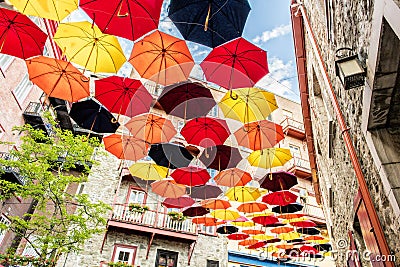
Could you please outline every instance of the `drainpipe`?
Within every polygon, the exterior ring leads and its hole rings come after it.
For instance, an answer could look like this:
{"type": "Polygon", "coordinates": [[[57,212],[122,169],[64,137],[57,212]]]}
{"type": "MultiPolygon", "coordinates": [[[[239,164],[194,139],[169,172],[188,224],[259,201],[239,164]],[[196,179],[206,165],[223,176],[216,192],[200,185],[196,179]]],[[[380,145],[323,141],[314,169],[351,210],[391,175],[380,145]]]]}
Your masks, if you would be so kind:
{"type": "MultiPolygon", "coordinates": [[[[356,151],[352,142],[352,140],[342,112],[340,108],[338,100],[334,91],[332,83],[330,79],[318,45],[307,14],[304,7],[301,2],[297,2],[297,0],[292,0],[292,7],[297,11],[292,10],[292,14],[296,15],[298,12],[301,17],[307,33],[308,38],[310,41],[312,50],[316,57],[316,62],[321,70],[323,79],[326,87],[333,107],[335,112],[339,127],[342,132],[342,136],[351,160],[358,182],[360,192],[368,213],[372,226],[371,232],[372,230],[375,234],[381,254],[388,256],[391,254],[388,246],[375,208],[364,176],[361,167],[356,151]]],[[[385,266],[394,266],[392,262],[384,262],[385,266]]],[[[299,36],[294,33],[295,38],[305,38],[305,36],[299,36]]]]}

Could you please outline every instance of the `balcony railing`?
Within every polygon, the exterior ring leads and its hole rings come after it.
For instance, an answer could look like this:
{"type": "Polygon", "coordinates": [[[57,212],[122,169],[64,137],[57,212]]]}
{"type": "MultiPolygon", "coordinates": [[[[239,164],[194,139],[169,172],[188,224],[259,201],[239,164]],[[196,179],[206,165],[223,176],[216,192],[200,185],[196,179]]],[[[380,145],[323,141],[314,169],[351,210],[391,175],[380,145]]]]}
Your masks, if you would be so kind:
{"type": "Polygon", "coordinates": [[[311,171],[310,162],[306,159],[301,158],[297,157],[293,157],[288,163],[289,169],[292,168],[300,167],[300,168],[311,171]]]}
{"type": "Polygon", "coordinates": [[[323,211],[321,207],[309,204],[305,204],[302,212],[305,214],[310,216],[316,218],[323,220],[325,220],[325,216],[323,211]]]}
{"type": "MultiPolygon", "coordinates": [[[[19,170],[17,167],[3,166],[0,164],[0,168],[1,166],[5,172],[5,174],[4,174],[6,178],[10,178],[7,180],[14,181],[15,181],[22,185],[24,185],[26,182],[25,178],[19,174],[19,170]]],[[[17,158],[13,156],[9,153],[5,152],[0,152],[0,158],[6,160],[15,161],[19,160],[17,158]]]]}
{"type": "Polygon", "coordinates": [[[288,135],[293,136],[299,139],[303,139],[305,136],[305,130],[303,122],[292,119],[292,118],[287,117],[279,124],[281,125],[284,132],[288,135]]]}
{"type": "Polygon", "coordinates": [[[112,220],[123,222],[130,224],[135,224],[155,228],[171,231],[174,231],[192,234],[197,234],[197,225],[191,222],[191,220],[189,219],[181,221],[172,220],[170,216],[163,212],[151,210],[146,211],[143,213],[136,212],[129,209],[128,205],[124,204],[116,204],[114,207],[111,219],[112,220]]]}

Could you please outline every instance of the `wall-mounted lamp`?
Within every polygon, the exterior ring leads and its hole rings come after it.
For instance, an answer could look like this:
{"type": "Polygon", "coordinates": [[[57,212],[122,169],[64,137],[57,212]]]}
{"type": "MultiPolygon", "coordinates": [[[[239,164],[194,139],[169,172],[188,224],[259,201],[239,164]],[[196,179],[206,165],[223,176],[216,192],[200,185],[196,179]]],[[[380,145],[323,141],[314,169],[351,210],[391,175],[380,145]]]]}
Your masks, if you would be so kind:
{"type": "Polygon", "coordinates": [[[344,86],[346,90],[364,85],[365,81],[366,73],[366,69],[360,61],[357,55],[352,54],[353,50],[349,48],[341,48],[336,51],[336,57],[338,58],[335,62],[336,74],[339,78],[344,86]],[[338,53],[343,51],[347,51],[349,53],[346,55],[340,54],[338,53]]]}

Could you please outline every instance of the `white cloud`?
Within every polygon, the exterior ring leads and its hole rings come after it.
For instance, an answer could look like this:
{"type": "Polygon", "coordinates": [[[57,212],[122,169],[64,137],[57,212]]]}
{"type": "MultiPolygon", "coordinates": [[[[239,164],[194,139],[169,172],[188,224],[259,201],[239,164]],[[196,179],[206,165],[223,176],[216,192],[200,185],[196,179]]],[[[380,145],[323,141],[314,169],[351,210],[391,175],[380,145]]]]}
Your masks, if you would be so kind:
{"type": "Polygon", "coordinates": [[[258,44],[262,42],[264,43],[270,40],[278,37],[283,36],[290,33],[292,29],[290,24],[286,25],[281,25],[269,31],[265,31],[260,35],[257,36],[252,40],[253,42],[258,44]]]}
{"type": "Polygon", "coordinates": [[[298,88],[293,88],[293,82],[297,75],[294,62],[292,61],[285,62],[281,59],[276,57],[269,58],[269,74],[265,76],[258,82],[257,82],[256,86],[263,88],[278,95],[280,95],[299,102],[299,95],[298,88]]]}

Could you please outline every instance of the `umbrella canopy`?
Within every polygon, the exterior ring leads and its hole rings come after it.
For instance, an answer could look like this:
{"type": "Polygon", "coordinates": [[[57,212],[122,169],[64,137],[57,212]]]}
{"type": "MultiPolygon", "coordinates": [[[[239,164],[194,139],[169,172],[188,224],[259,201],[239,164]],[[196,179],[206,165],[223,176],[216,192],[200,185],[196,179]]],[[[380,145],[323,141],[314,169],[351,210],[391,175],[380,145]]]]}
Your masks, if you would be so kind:
{"type": "Polygon", "coordinates": [[[184,216],[193,217],[201,216],[205,215],[209,213],[209,210],[205,208],[198,204],[193,204],[192,206],[188,207],[182,211],[182,212],[184,216]]]}
{"type": "Polygon", "coordinates": [[[284,249],[286,250],[295,248],[294,247],[294,245],[290,244],[280,244],[275,246],[277,247],[276,248],[280,249],[284,249]]]}
{"type": "Polygon", "coordinates": [[[261,150],[267,148],[271,148],[281,141],[284,137],[282,126],[274,123],[267,120],[262,120],[245,124],[245,125],[237,130],[234,134],[239,145],[246,147],[253,150],[261,150]]]}
{"type": "Polygon", "coordinates": [[[198,217],[192,218],[192,223],[198,224],[202,224],[206,226],[213,226],[218,225],[218,223],[217,219],[211,217],[201,216],[203,217],[198,217]]]}
{"type": "Polygon", "coordinates": [[[271,245],[267,247],[265,247],[264,246],[263,251],[268,252],[276,252],[280,250],[276,247],[277,246],[271,245]]]}
{"type": "Polygon", "coordinates": [[[143,78],[152,80],[158,84],[167,85],[187,80],[194,65],[194,61],[186,44],[185,41],[157,30],[140,40],[134,45],[129,61],[140,75],[143,78]]]}
{"type": "Polygon", "coordinates": [[[158,27],[162,4],[163,0],[99,0],[95,1],[91,0],[80,0],[80,6],[104,33],[115,35],[131,40],[135,40],[158,27]]]}
{"type": "Polygon", "coordinates": [[[287,213],[292,213],[300,211],[303,209],[303,205],[299,203],[292,203],[285,206],[277,206],[272,208],[272,211],[276,213],[282,214],[287,213]]]}
{"type": "Polygon", "coordinates": [[[297,178],[294,174],[287,172],[283,171],[279,171],[277,172],[269,173],[262,178],[259,183],[261,187],[269,190],[275,192],[275,191],[288,190],[293,187],[293,186],[298,184],[297,179],[297,178]]]}
{"type": "Polygon", "coordinates": [[[247,240],[240,241],[238,244],[238,245],[243,246],[250,246],[255,244],[259,242],[258,240],[252,239],[245,239],[247,240]]]}
{"type": "Polygon", "coordinates": [[[171,169],[186,167],[188,166],[194,157],[191,154],[185,147],[170,143],[164,143],[160,144],[152,144],[148,154],[158,165],[170,168],[171,169]]]}
{"type": "Polygon", "coordinates": [[[269,240],[274,239],[274,236],[268,235],[267,235],[264,233],[260,234],[253,235],[252,239],[253,238],[257,240],[262,240],[266,241],[269,240]]]}
{"type": "Polygon", "coordinates": [[[181,132],[182,135],[188,143],[204,147],[209,147],[223,144],[229,136],[230,132],[227,124],[225,120],[214,118],[202,117],[200,118],[196,118],[188,121],[182,129],[181,132]]]}
{"type": "Polygon", "coordinates": [[[265,231],[254,229],[245,229],[247,230],[243,230],[242,232],[247,234],[252,235],[265,234],[265,231]]]}
{"type": "Polygon", "coordinates": [[[237,211],[226,209],[219,209],[212,211],[210,214],[212,217],[226,221],[233,221],[240,217],[240,215],[237,211]]]}
{"type": "Polygon", "coordinates": [[[231,240],[244,240],[248,238],[249,236],[249,234],[243,233],[234,233],[227,236],[227,238],[231,240]]]}
{"type": "Polygon", "coordinates": [[[229,168],[231,169],[222,170],[218,175],[214,177],[214,180],[218,185],[223,186],[233,187],[236,186],[243,186],[245,185],[253,179],[249,173],[237,168],[229,168]]]}
{"type": "Polygon", "coordinates": [[[265,241],[260,241],[256,243],[247,247],[247,249],[257,249],[263,247],[267,244],[265,241]]]}
{"type": "Polygon", "coordinates": [[[39,55],[42,55],[45,43],[47,39],[47,35],[35,24],[26,16],[16,11],[0,8],[0,53],[9,55],[24,59],[39,55]]]}
{"type": "Polygon", "coordinates": [[[201,84],[196,82],[195,83],[186,81],[186,82],[175,84],[165,87],[162,93],[157,100],[163,109],[167,114],[176,116],[185,119],[191,119],[206,116],[211,109],[216,105],[216,103],[209,89],[201,84]]]}
{"type": "Polygon", "coordinates": [[[327,243],[323,244],[319,244],[312,246],[315,248],[319,251],[332,251],[332,245],[327,243]]]}
{"type": "Polygon", "coordinates": [[[231,224],[236,226],[243,227],[252,227],[256,224],[252,221],[232,221],[231,224]]]}
{"type": "Polygon", "coordinates": [[[256,223],[260,224],[264,226],[264,225],[268,225],[273,224],[279,222],[279,221],[276,217],[272,216],[258,216],[251,219],[256,223]]]}
{"type": "Polygon", "coordinates": [[[265,210],[269,208],[268,207],[265,203],[257,202],[246,202],[248,203],[243,203],[237,207],[238,211],[245,213],[249,213],[260,212],[265,210]]]}
{"type": "Polygon", "coordinates": [[[121,47],[116,37],[112,35],[103,34],[97,26],[85,21],[81,22],[62,23],[58,26],[57,31],[53,38],[54,40],[65,54],[68,60],[84,67],[84,68],[96,73],[98,72],[107,73],[116,73],[126,61],[126,59],[121,47]]]}
{"type": "Polygon", "coordinates": [[[26,60],[30,80],[45,92],[48,96],[62,99],[71,102],[75,102],[83,98],[90,96],[89,87],[89,79],[84,76],[81,72],[70,63],[62,60],[41,56],[39,56],[26,60]]]}
{"type": "Polygon", "coordinates": [[[95,98],[105,106],[107,107],[110,112],[121,114],[131,117],[141,114],[149,112],[153,99],[151,95],[139,80],[115,76],[111,76],[106,78],[100,79],[95,81],[95,98]]]}
{"type": "Polygon", "coordinates": [[[300,238],[301,235],[299,233],[295,232],[289,232],[287,233],[283,233],[278,235],[278,239],[279,238],[282,240],[292,240],[300,238]]]}
{"type": "Polygon", "coordinates": [[[247,0],[240,0],[226,1],[218,0],[210,1],[206,0],[196,1],[186,1],[172,0],[170,4],[168,16],[174,23],[182,35],[186,40],[195,42],[210,47],[214,47],[241,36],[248,15],[251,8],[247,0]]]}
{"type": "Polygon", "coordinates": [[[292,157],[290,150],[285,148],[266,148],[268,149],[258,150],[253,152],[249,155],[247,159],[252,166],[268,169],[279,166],[283,166],[286,162],[293,158],[292,157]]]}
{"type": "Polygon", "coordinates": [[[287,224],[293,222],[298,222],[307,220],[307,218],[305,217],[298,217],[300,218],[287,219],[283,220],[283,223],[287,224]]]}
{"type": "Polygon", "coordinates": [[[225,200],[219,199],[208,199],[201,201],[201,203],[200,203],[204,208],[216,210],[214,209],[226,209],[230,207],[232,207],[231,206],[230,202],[225,200]]]}
{"type": "Polygon", "coordinates": [[[190,186],[197,186],[206,184],[207,181],[211,178],[209,174],[206,169],[201,168],[193,166],[188,166],[190,167],[184,167],[177,169],[173,172],[172,171],[171,177],[178,183],[190,186]]]}
{"type": "Polygon", "coordinates": [[[184,185],[176,184],[176,183],[173,179],[169,178],[165,178],[165,179],[151,183],[152,192],[153,192],[163,197],[176,198],[183,196],[186,192],[186,188],[184,185]]]}
{"type": "Polygon", "coordinates": [[[177,134],[176,130],[171,121],[165,118],[152,114],[144,114],[133,117],[124,126],[137,138],[142,139],[151,144],[168,142],[177,134]]]}
{"type": "Polygon", "coordinates": [[[104,145],[106,150],[120,159],[125,159],[129,160],[136,161],[143,158],[147,155],[147,145],[144,141],[131,136],[124,136],[117,134],[113,134],[103,138],[104,145]]]}
{"type": "Polygon", "coordinates": [[[295,213],[291,213],[287,214],[281,214],[277,216],[278,218],[285,219],[291,219],[300,218],[305,216],[305,214],[298,213],[294,214],[295,213]]]}
{"type": "Polygon", "coordinates": [[[273,205],[285,206],[289,204],[294,203],[298,197],[298,196],[289,191],[285,190],[284,191],[280,191],[272,192],[262,197],[262,201],[268,204],[273,205]]]}
{"type": "Polygon", "coordinates": [[[162,203],[163,206],[169,208],[183,208],[188,207],[194,204],[195,202],[191,197],[187,195],[183,195],[183,196],[176,198],[166,198],[162,203]]]}
{"type": "MultiPolygon", "coordinates": [[[[243,88],[239,89],[233,90],[225,94],[224,96],[218,104],[218,105],[224,114],[226,118],[230,118],[244,123],[248,123],[262,120],[266,119],[271,112],[278,108],[275,98],[274,94],[258,88],[243,88]]],[[[272,133],[272,137],[270,142],[275,143],[273,139],[275,133],[272,133]]],[[[245,129],[245,131],[249,132],[250,128],[249,129],[245,129]]],[[[282,139],[283,137],[283,131],[282,133],[282,139]]],[[[267,146],[272,148],[273,146],[267,146]]]]}
{"type": "Polygon", "coordinates": [[[299,249],[301,250],[299,251],[306,252],[308,254],[317,254],[318,252],[319,251],[315,248],[311,246],[305,245],[301,246],[299,249]]]}
{"type": "Polygon", "coordinates": [[[108,110],[90,98],[89,100],[73,103],[69,114],[72,119],[81,127],[99,133],[113,133],[117,130],[120,125],[108,110]]]}
{"type": "Polygon", "coordinates": [[[313,227],[317,226],[316,225],[313,221],[307,220],[305,221],[293,222],[289,223],[293,226],[304,228],[313,227]]]}
{"type": "Polygon", "coordinates": [[[310,242],[314,241],[319,240],[324,240],[325,238],[321,236],[314,235],[312,236],[308,236],[304,237],[304,240],[307,241],[312,241],[310,242]]]}
{"type": "Polygon", "coordinates": [[[251,87],[264,76],[268,74],[267,57],[266,52],[260,48],[252,44],[246,40],[240,37],[217,47],[213,49],[207,57],[202,61],[200,65],[204,73],[207,80],[228,89],[251,87]]]}
{"type": "Polygon", "coordinates": [[[217,228],[216,232],[220,234],[232,234],[238,232],[239,229],[237,227],[230,225],[223,225],[225,226],[221,226],[217,228]]]}
{"type": "Polygon", "coordinates": [[[272,233],[279,234],[292,232],[295,229],[292,227],[276,227],[278,228],[274,228],[270,230],[272,233]]]}
{"type": "Polygon", "coordinates": [[[157,165],[153,163],[141,162],[137,162],[130,166],[129,169],[131,175],[139,178],[143,180],[161,180],[168,176],[168,168],[157,165]]]}
{"type": "Polygon", "coordinates": [[[191,197],[195,199],[202,199],[217,198],[221,193],[222,195],[222,189],[221,191],[220,187],[210,184],[204,184],[206,185],[192,187],[190,194],[191,197]]]}
{"type": "Polygon", "coordinates": [[[206,167],[220,171],[224,170],[228,168],[235,168],[242,159],[241,155],[238,148],[224,145],[216,145],[218,146],[207,148],[202,154],[199,159],[206,167]]]}
{"type": "Polygon", "coordinates": [[[241,202],[248,202],[257,200],[261,195],[261,194],[258,188],[253,187],[237,186],[238,187],[233,187],[229,189],[228,190],[225,194],[228,198],[230,200],[241,202]]]}
{"type": "Polygon", "coordinates": [[[78,8],[78,0],[65,0],[61,1],[53,0],[9,0],[9,2],[19,11],[24,14],[29,15],[45,18],[57,21],[61,21],[70,14],[70,13],[78,8]]]}
{"type": "Polygon", "coordinates": [[[317,235],[321,233],[318,229],[314,228],[310,228],[312,227],[308,228],[297,228],[296,231],[302,234],[313,235],[317,235]]]}

